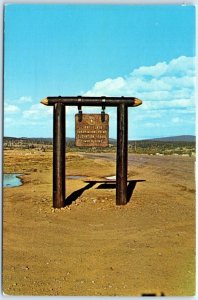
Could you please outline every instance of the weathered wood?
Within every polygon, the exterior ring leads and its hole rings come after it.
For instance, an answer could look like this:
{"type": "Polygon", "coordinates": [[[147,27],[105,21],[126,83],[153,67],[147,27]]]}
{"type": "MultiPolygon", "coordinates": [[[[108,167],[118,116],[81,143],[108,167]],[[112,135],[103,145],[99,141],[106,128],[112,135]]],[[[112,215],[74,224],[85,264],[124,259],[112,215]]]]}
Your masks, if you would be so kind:
{"type": "Polygon", "coordinates": [[[41,103],[45,105],[52,106],[56,104],[57,103],[61,103],[68,106],[80,105],[85,106],[102,106],[106,107],[107,106],[111,107],[115,107],[121,104],[125,104],[129,107],[133,107],[138,106],[142,104],[142,102],[140,99],[133,97],[107,97],[103,96],[99,97],[85,97],[81,96],[73,97],[74,96],[63,97],[59,96],[61,97],[48,97],[42,100],[41,103]]]}
{"type": "Polygon", "coordinates": [[[62,97],[47,97],[41,101],[42,104],[47,105],[54,106],[54,118],[53,141],[54,141],[53,148],[53,206],[59,208],[63,207],[65,202],[65,106],[78,106],[79,109],[83,106],[102,106],[103,111],[106,106],[113,107],[117,107],[117,151],[116,174],[116,205],[123,205],[127,203],[127,182],[128,148],[128,107],[133,107],[141,105],[143,103],[140,99],[133,97],[107,97],[103,96],[99,97],[84,97],[80,96],[74,97],[62,97]]]}
{"type": "Polygon", "coordinates": [[[83,114],[82,113],[80,121],[79,118],[80,114],[76,114],[75,117],[75,145],[78,147],[108,147],[109,145],[109,115],[105,114],[104,115],[100,114],[83,114]],[[102,120],[102,117],[104,117],[104,120],[102,120]]]}
{"type": "Polygon", "coordinates": [[[116,171],[116,204],[119,205],[123,205],[127,203],[127,180],[128,158],[128,109],[126,105],[122,104],[120,104],[117,109],[117,150],[116,171]]]}
{"type": "Polygon", "coordinates": [[[65,199],[65,107],[62,103],[58,103],[54,105],[53,122],[53,207],[55,208],[59,208],[64,207],[65,199]]]}

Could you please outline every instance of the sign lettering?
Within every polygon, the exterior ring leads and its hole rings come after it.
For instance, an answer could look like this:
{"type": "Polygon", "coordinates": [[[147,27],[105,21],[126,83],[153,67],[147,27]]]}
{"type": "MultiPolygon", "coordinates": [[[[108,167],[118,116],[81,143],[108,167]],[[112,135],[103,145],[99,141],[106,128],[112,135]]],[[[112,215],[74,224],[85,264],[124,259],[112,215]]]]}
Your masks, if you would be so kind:
{"type": "Polygon", "coordinates": [[[75,114],[75,145],[81,147],[108,147],[109,143],[109,115],[107,114],[104,115],[104,120],[102,120],[102,118],[101,114],[82,114],[82,121],[79,117],[79,114],[75,114]]]}

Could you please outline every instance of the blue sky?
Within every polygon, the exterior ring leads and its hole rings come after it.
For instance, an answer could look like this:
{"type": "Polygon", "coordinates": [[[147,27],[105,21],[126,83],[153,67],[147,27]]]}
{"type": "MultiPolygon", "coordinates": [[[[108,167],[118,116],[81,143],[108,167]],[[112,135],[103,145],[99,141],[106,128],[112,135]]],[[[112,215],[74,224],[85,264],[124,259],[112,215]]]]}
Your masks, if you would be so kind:
{"type": "MultiPolygon", "coordinates": [[[[113,5],[68,5],[13,4],[5,6],[4,20],[5,24],[4,47],[4,136],[52,137],[52,107],[47,107],[40,104],[40,100],[48,96],[86,95],[127,96],[135,96],[143,100],[143,106],[129,109],[129,139],[135,139],[188,134],[195,134],[195,8],[191,6],[113,5]]],[[[77,111],[77,107],[67,108],[67,137],[74,137],[74,115],[77,111]]],[[[110,137],[116,138],[116,109],[109,108],[105,111],[110,114],[110,137]]],[[[87,109],[83,108],[83,112],[100,112],[100,108],[87,109]]]]}

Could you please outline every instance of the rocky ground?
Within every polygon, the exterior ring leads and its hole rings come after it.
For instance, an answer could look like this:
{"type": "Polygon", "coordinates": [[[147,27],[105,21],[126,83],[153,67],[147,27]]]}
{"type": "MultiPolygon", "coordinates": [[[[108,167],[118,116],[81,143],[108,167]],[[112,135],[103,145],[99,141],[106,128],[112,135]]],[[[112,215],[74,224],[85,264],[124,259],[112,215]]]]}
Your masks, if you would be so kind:
{"type": "MultiPolygon", "coordinates": [[[[168,296],[189,296],[195,294],[195,205],[194,158],[169,156],[129,155],[129,179],[134,180],[133,189],[129,191],[130,201],[124,206],[115,206],[115,184],[106,185],[98,183],[91,187],[81,179],[66,179],[66,194],[73,203],[63,209],[52,209],[52,153],[33,150],[11,150],[4,153],[4,173],[22,173],[23,186],[4,189],[3,200],[3,289],[5,294],[12,295],[78,295],[82,296],[103,295],[114,295],[139,296],[145,293],[164,294],[168,296]]],[[[67,175],[84,175],[86,180],[102,180],[107,176],[115,176],[115,154],[67,153],[67,175]]]]}

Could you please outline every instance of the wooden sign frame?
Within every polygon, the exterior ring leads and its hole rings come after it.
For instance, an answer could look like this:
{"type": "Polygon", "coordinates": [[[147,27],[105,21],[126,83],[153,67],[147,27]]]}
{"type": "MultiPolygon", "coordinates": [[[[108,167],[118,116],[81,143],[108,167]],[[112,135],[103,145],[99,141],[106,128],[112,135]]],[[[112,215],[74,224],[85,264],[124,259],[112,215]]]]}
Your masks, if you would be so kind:
{"type": "Polygon", "coordinates": [[[127,179],[128,157],[128,107],[135,107],[141,105],[142,101],[134,97],[96,97],[68,96],[64,97],[58,96],[60,97],[47,97],[40,102],[45,105],[52,106],[54,107],[53,114],[53,208],[60,208],[65,206],[65,161],[66,163],[65,150],[66,146],[65,141],[65,134],[66,130],[65,125],[65,106],[77,106],[82,114],[81,107],[84,106],[99,106],[103,109],[106,107],[117,107],[117,146],[116,169],[116,205],[125,205],[127,202],[127,179]]]}

